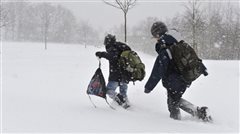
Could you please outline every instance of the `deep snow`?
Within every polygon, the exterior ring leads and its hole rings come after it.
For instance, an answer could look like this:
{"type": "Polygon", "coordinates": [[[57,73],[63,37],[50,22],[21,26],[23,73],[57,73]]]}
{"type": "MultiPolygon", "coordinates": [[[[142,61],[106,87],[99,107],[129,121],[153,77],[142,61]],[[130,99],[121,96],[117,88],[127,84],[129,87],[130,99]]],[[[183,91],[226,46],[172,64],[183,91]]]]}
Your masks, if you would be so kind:
{"type": "MultiPolygon", "coordinates": [[[[53,132],[58,133],[62,132],[66,133],[107,132],[127,132],[131,133],[136,132],[150,132],[167,133],[171,132],[184,133],[188,132],[193,133],[198,133],[202,132],[215,133],[223,132],[226,133],[239,132],[239,80],[240,76],[239,71],[239,61],[216,61],[210,60],[204,61],[209,71],[209,77],[202,76],[191,85],[187,90],[183,97],[193,103],[201,106],[205,105],[209,107],[214,121],[213,123],[205,123],[193,118],[182,111],[183,121],[178,121],[169,118],[166,101],[166,90],[162,87],[160,82],[151,94],[144,94],[143,90],[152,68],[155,57],[138,52],[146,66],[147,77],[141,82],[130,83],[128,92],[130,101],[132,106],[128,111],[116,105],[108,98],[108,100],[117,110],[110,109],[103,99],[93,96],[92,99],[98,108],[94,108],[86,94],[86,88],[91,78],[98,66],[98,61],[95,55],[95,51],[103,51],[103,48],[97,48],[90,46],[85,47],[81,45],[62,45],[49,43],[48,50],[44,50],[44,44],[40,43],[24,43],[2,42],[2,49],[3,50],[2,57],[2,96],[2,132],[7,133],[11,132],[20,133],[28,132],[49,133],[53,132]]],[[[108,76],[108,62],[102,58],[102,69],[106,80],[108,76]]]]}

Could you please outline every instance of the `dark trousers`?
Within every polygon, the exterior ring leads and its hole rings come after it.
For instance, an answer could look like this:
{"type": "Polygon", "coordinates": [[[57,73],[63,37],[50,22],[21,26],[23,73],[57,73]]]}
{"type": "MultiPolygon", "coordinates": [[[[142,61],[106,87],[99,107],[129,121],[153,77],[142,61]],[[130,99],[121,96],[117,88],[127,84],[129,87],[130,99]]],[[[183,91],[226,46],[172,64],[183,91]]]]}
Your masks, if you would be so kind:
{"type": "Polygon", "coordinates": [[[168,109],[170,113],[170,117],[174,119],[181,119],[180,111],[179,107],[180,109],[180,100],[182,96],[182,94],[177,92],[173,92],[168,90],[168,94],[167,99],[168,109]]]}
{"type": "Polygon", "coordinates": [[[168,105],[168,109],[170,113],[170,117],[174,119],[181,119],[180,109],[181,109],[186,112],[192,115],[192,116],[196,116],[197,112],[197,106],[194,105],[188,101],[182,98],[182,95],[184,92],[181,93],[168,91],[168,97],[167,101],[168,105]]]}

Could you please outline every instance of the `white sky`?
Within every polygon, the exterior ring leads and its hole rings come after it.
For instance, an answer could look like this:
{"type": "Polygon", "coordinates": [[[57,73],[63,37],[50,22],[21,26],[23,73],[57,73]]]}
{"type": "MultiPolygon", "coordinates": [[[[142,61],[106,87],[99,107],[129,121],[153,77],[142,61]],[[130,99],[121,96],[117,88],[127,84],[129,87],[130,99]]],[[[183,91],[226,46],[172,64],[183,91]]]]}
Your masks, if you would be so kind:
{"type": "MultiPolygon", "coordinates": [[[[119,9],[113,7],[106,4],[101,0],[26,0],[24,1],[37,2],[50,2],[54,3],[59,4],[71,10],[78,20],[82,20],[87,21],[94,27],[98,29],[98,28],[102,28],[106,31],[113,27],[114,26],[119,26],[124,23],[123,12],[119,9]]],[[[190,0],[137,0],[137,5],[129,11],[127,15],[128,21],[128,26],[132,27],[133,26],[140,22],[138,21],[144,20],[148,17],[156,17],[163,21],[167,18],[171,18],[177,14],[182,14],[185,9],[184,4],[190,0]]],[[[240,0],[198,0],[204,3],[212,2],[212,6],[217,6],[216,2],[221,2],[226,3],[230,1],[230,2],[234,2],[234,5],[239,5],[240,7],[240,0]]],[[[1,0],[4,1],[22,1],[20,0],[1,0]]]]}
{"type": "MultiPolygon", "coordinates": [[[[86,20],[92,25],[94,25],[94,27],[100,27],[108,29],[113,27],[114,26],[118,26],[124,22],[123,13],[121,10],[108,5],[102,2],[102,0],[96,0],[92,1],[88,0],[90,1],[79,1],[63,2],[59,3],[64,6],[73,11],[73,13],[78,17],[76,18],[86,20]]],[[[174,16],[177,12],[182,12],[184,9],[183,5],[182,7],[183,2],[172,2],[160,1],[156,2],[152,1],[147,1],[139,0],[136,6],[130,10],[129,11],[127,15],[128,19],[128,25],[131,26],[136,25],[139,21],[144,20],[148,17],[157,17],[164,20],[168,17],[170,18],[174,16]]]]}
{"type": "MultiPolygon", "coordinates": [[[[124,23],[123,12],[119,9],[113,7],[106,4],[101,0],[68,0],[64,2],[60,2],[60,4],[66,7],[72,11],[77,17],[80,21],[82,19],[87,21],[96,28],[104,28],[104,30],[108,30],[114,26],[119,26],[119,25],[124,23]]],[[[161,20],[166,20],[166,18],[171,18],[175,16],[176,14],[180,14],[184,12],[185,8],[183,5],[187,3],[190,0],[137,0],[137,5],[130,10],[129,11],[127,15],[128,21],[128,26],[132,26],[136,25],[139,21],[144,20],[148,17],[156,17],[160,19],[161,20]]],[[[227,4],[227,2],[234,2],[234,5],[239,5],[240,1],[240,0],[199,0],[201,1],[203,5],[210,2],[211,1],[213,6],[217,6],[216,2],[222,2],[227,4]]],[[[55,1],[59,1],[61,0],[57,0],[55,1]]]]}

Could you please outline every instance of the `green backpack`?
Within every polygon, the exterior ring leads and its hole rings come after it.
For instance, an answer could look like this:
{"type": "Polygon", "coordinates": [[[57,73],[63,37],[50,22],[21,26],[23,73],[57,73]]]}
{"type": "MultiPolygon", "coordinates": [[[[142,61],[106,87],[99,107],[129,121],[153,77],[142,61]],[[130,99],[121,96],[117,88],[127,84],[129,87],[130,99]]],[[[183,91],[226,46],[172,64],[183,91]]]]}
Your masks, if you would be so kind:
{"type": "Polygon", "coordinates": [[[208,75],[206,71],[206,67],[203,65],[202,61],[197,55],[193,48],[190,45],[183,41],[181,41],[176,44],[169,46],[167,50],[169,56],[172,60],[175,68],[182,76],[186,82],[191,82],[197,79],[201,74],[208,75]]]}
{"type": "Polygon", "coordinates": [[[128,78],[126,78],[130,81],[134,81],[133,82],[137,80],[141,81],[142,80],[144,79],[145,75],[145,66],[142,62],[140,58],[137,53],[131,50],[127,50],[122,52],[119,59],[119,63],[121,67],[125,74],[127,74],[128,78]]]}

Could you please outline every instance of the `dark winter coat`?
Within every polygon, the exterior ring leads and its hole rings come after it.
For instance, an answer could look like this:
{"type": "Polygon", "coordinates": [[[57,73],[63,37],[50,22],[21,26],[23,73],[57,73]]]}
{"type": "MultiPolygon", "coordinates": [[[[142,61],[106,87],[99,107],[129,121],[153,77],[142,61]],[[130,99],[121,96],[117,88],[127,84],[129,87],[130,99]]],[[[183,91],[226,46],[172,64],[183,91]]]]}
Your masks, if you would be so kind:
{"type": "Polygon", "coordinates": [[[158,55],[154,64],[154,66],[152,70],[152,72],[145,86],[145,92],[148,93],[152,91],[160,80],[162,79],[162,83],[164,87],[168,90],[168,93],[172,93],[174,94],[176,93],[180,95],[180,96],[184,93],[186,89],[191,83],[186,83],[181,76],[176,70],[175,72],[174,66],[171,60],[170,59],[165,46],[172,45],[175,43],[177,43],[177,40],[173,37],[171,35],[165,34],[157,41],[155,48],[158,55]]]}
{"type": "Polygon", "coordinates": [[[118,62],[121,53],[126,50],[131,50],[131,48],[127,45],[121,42],[117,42],[110,44],[106,46],[105,45],[106,51],[107,52],[101,52],[100,57],[107,58],[105,59],[109,60],[109,76],[108,80],[111,81],[124,82],[128,82],[126,78],[125,79],[126,75],[121,71],[120,67],[121,68],[118,62]]]}

